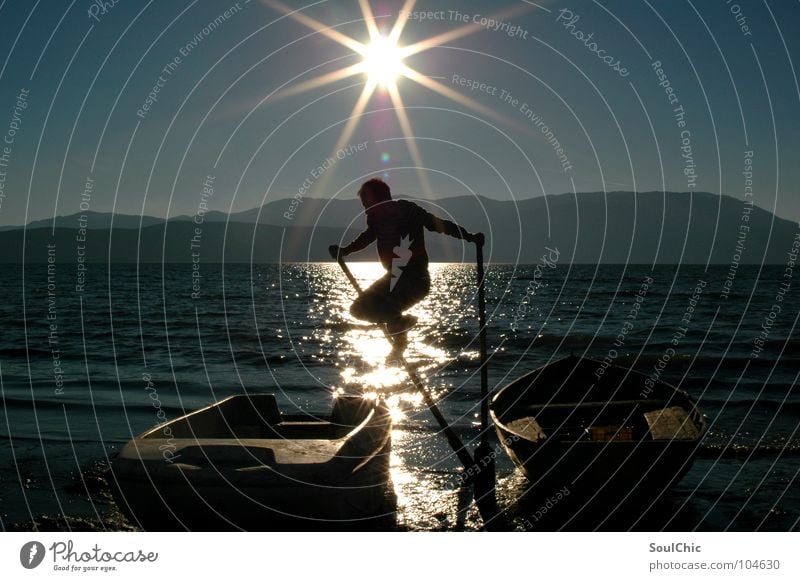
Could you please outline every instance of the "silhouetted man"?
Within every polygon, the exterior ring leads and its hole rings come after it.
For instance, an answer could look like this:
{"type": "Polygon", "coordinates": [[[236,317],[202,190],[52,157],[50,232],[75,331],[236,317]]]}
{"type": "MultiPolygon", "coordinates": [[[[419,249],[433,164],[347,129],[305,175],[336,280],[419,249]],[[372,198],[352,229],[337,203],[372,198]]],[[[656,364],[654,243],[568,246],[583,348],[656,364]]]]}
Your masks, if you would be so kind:
{"type": "Polygon", "coordinates": [[[430,279],[428,271],[428,258],[424,241],[424,228],[471,242],[484,239],[482,234],[472,234],[453,222],[440,219],[409,200],[392,200],[389,186],[381,179],[371,179],[362,185],[358,193],[366,212],[367,229],[345,247],[330,246],[329,251],[333,257],[344,256],[359,251],[376,241],[379,258],[387,273],[362,293],[352,304],[350,312],[356,318],[378,324],[386,323],[388,332],[395,338],[389,360],[399,358],[407,345],[407,332],[416,322],[416,318],[402,313],[423,299],[430,290],[430,279]]]}

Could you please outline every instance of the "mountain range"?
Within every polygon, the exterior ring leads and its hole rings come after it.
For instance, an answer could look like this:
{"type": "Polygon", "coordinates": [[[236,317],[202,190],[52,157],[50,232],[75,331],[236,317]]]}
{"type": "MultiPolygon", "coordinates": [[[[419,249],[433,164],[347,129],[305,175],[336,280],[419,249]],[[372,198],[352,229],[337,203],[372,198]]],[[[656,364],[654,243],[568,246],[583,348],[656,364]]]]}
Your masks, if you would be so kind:
{"type": "MultiPolygon", "coordinates": [[[[472,232],[483,231],[488,239],[485,254],[489,262],[536,263],[551,249],[557,250],[561,261],[568,263],[712,264],[749,263],[784,263],[798,232],[798,224],[729,196],[700,192],[588,192],[544,196],[514,201],[500,201],[483,197],[454,197],[418,203],[436,215],[453,220],[472,232]]],[[[293,204],[291,199],[274,200],[254,209],[229,214],[213,210],[203,215],[201,224],[192,216],[179,216],[166,220],[157,217],[91,212],[60,216],[54,219],[34,221],[23,227],[0,228],[0,263],[46,262],[48,245],[54,244],[58,262],[77,262],[80,249],[87,262],[234,262],[285,262],[330,260],[326,248],[331,244],[344,244],[356,236],[366,223],[359,200],[333,200],[307,198],[293,204]]],[[[432,261],[471,261],[475,253],[459,240],[426,232],[427,247],[432,261]]],[[[349,257],[353,260],[376,260],[373,248],[349,257]]]]}

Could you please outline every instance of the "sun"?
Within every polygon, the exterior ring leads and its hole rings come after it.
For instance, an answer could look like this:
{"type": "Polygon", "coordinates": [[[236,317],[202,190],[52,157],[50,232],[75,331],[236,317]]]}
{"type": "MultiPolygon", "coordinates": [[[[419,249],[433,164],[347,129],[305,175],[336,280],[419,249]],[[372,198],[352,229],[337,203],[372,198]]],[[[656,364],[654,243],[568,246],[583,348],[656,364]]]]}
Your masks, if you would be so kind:
{"type": "Polygon", "coordinates": [[[403,73],[405,66],[403,62],[404,55],[397,43],[384,36],[377,36],[364,48],[362,66],[369,82],[373,83],[377,86],[387,88],[395,84],[397,80],[403,73]]]}
{"type": "MultiPolygon", "coordinates": [[[[283,14],[352,51],[361,57],[360,61],[300,82],[279,92],[272,100],[292,96],[361,74],[366,76],[363,88],[352,110],[344,123],[339,137],[332,151],[336,152],[348,143],[373,94],[379,89],[387,93],[418,175],[423,192],[428,199],[433,197],[425,168],[397,82],[402,78],[428,89],[496,121],[513,124],[499,113],[431,77],[417,71],[404,62],[405,58],[436,48],[485,28],[481,23],[473,22],[411,44],[399,45],[404,29],[410,18],[398,17],[385,36],[380,29],[377,21],[387,16],[374,17],[369,0],[358,0],[368,34],[368,40],[362,42],[339,31],[338,27],[326,25],[307,15],[303,9],[292,9],[278,0],[260,0],[283,14]]],[[[533,3],[519,5],[492,16],[491,20],[501,22],[530,9],[533,3]]],[[[322,193],[334,172],[330,171],[314,184],[322,193]]],[[[417,0],[404,0],[400,15],[411,14],[417,0]]]]}

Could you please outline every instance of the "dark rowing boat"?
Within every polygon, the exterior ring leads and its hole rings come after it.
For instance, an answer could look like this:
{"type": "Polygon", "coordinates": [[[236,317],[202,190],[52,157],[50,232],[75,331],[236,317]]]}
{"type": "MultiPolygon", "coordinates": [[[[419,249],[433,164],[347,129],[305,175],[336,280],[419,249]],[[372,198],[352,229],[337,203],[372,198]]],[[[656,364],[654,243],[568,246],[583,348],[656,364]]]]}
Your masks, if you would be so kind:
{"type": "Polygon", "coordinates": [[[331,414],[324,416],[282,414],[273,395],[253,394],[233,396],[147,431],[129,442],[112,462],[116,502],[133,521],[148,530],[175,530],[270,529],[298,519],[315,519],[317,528],[327,522],[345,522],[369,517],[379,513],[386,504],[389,456],[391,444],[391,420],[387,409],[381,401],[349,396],[336,397],[331,414]]]}
{"type": "Polygon", "coordinates": [[[598,498],[605,502],[650,502],[680,480],[690,467],[700,442],[707,431],[707,423],[687,393],[668,384],[622,367],[584,358],[571,356],[546,365],[523,376],[500,389],[492,399],[491,416],[504,447],[516,465],[522,469],[531,481],[533,490],[544,496],[561,491],[587,499],[598,498]]]}

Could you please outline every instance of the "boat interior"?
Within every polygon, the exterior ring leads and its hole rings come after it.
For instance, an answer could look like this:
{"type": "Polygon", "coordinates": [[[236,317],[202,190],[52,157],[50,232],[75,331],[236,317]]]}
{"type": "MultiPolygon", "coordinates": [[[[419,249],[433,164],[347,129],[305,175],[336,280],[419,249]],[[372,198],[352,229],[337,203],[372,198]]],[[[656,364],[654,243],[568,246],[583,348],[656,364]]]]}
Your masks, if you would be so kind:
{"type": "Polygon", "coordinates": [[[310,415],[286,414],[281,413],[274,394],[249,394],[232,396],[212,405],[157,427],[141,436],[145,438],[157,439],[168,438],[215,439],[279,439],[286,440],[319,439],[333,440],[343,438],[360,428],[374,412],[374,402],[359,397],[341,396],[336,398],[330,415],[318,417],[310,415]]]}
{"type": "Polygon", "coordinates": [[[586,359],[571,361],[567,359],[552,364],[525,376],[510,384],[500,392],[493,402],[493,409],[498,419],[512,432],[531,441],[551,440],[571,442],[665,440],[690,440],[698,438],[704,422],[695,407],[684,393],[665,384],[656,383],[650,392],[642,392],[644,376],[612,366],[599,380],[596,373],[598,362],[586,359]]]}
{"type": "Polygon", "coordinates": [[[554,439],[560,441],[626,441],[676,439],[696,439],[697,427],[682,406],[666,406],[662,400],[628,400],[613,402],[594,402],[551,404],[526,407],[512,418],[506,418],[506,426],[513,432],[530,440],[554,439]]]}

